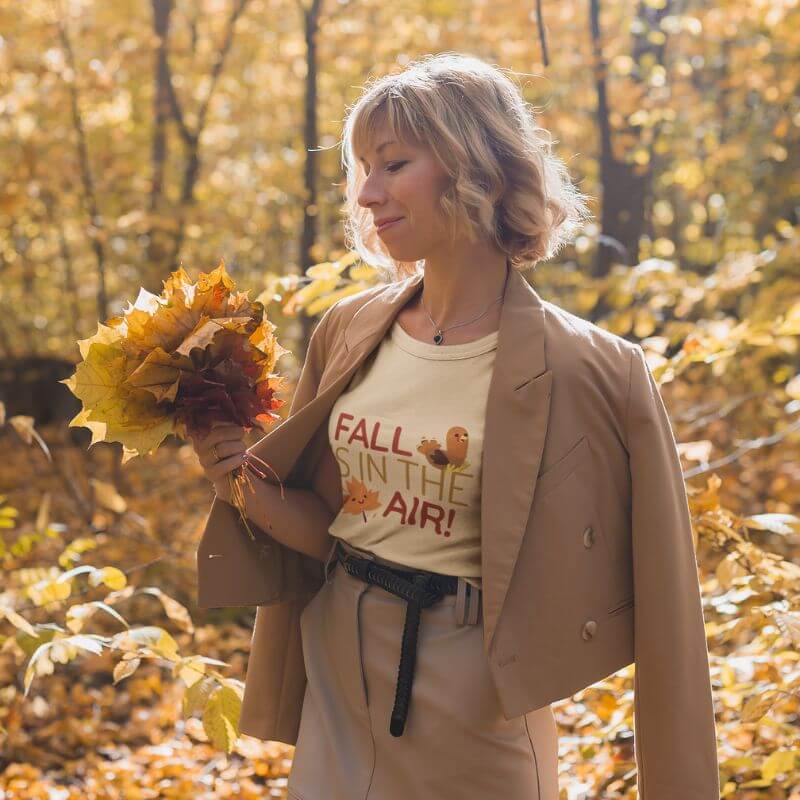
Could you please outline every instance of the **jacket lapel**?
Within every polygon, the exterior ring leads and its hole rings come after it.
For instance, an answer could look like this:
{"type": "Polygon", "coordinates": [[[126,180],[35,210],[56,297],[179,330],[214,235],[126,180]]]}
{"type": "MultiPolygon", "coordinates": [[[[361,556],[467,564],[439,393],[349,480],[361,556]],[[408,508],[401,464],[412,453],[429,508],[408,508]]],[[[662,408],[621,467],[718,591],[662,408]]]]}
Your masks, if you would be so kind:
{"type": "Polygon", "coordinates": [[[357,310],[345,329],[343,339],[345,348],[339,348],[325,369],[320,384],[320,391],[324,391],[328,385],[338,380],[342,374],[352,375],[385,336],[400,311],[418,290],[424,275],[420,272],[395,284],[390,284],[388,288],[373,297],[357,310]]]}
{"type": "Polygon", "coordinates": [[[498,341],[493,374],[489,386],[484,431],[481,482],[481,528],[484,646],[487,657],[527,525],[548,426],[552,372],[545,367],[544,308],[538,295],[518,271],[512,268],[501,312],[498,341]]]}
{"type": "MultiPolygon", "coordinates": [[[[547,430],[552,374],[545,366],[544,309],[540,297],[517,270],[511,267],[501,311],[497,351],[487,399],[482,464],[481,514],[484,645],[487,656],[528,520],[547,430]]],[[[399,312],[419,289],[424,276],[421,272],[389,286],[362,305],[349,322],[343,334],[344,347],[335,348],[323,372],[316,397],[282,423],[250,449],[268,462],[284,481],[301,452],[328,415],[348,381],[383,338],[399,312]]]]}

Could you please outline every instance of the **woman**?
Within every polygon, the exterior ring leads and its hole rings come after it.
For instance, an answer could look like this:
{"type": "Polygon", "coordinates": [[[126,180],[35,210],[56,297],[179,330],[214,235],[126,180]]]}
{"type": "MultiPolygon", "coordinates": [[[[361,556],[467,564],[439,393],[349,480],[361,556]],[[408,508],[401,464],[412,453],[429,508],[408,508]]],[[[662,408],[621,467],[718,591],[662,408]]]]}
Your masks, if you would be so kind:
{"type": "Polygon", "coordinates": [[[518,268],[555,255],[589,213],[518,91],[501,71],[474,58],[444,53],[374,83],[352,108],[344,127],[349,231],[355,248],[389,278],[387,285],[351,294],[332,305],[315,330],[288,419],[246,452],[240,429],[220,428],[198,445],[198,455],[217,493],[198,553],[200,606],[259,605],[239,729],[248,734],[297,744],[287,793],[296,800],[393,800],[410,796],[557,800],[557,734],[550,704],[636,660],[638,781],[644,800],[718,798],[713,713],[697,576],[680,466],[666,415],[640,348],[539,299],[518,268]],[[257,547],[247,542],[231,509],[226,475],[253,455],[268,462],[288,485],[283,503],[279,487],[265,480],[247,498],[247,514],[265,535],[257,547]]]}

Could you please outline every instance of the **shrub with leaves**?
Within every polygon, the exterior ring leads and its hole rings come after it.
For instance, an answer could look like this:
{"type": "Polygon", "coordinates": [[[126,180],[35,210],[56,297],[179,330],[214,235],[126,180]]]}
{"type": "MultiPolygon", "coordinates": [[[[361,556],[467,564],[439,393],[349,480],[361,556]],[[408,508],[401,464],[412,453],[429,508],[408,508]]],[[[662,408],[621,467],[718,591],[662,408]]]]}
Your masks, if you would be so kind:
{"type": "MultiPolygon", "coordinates": [[[[27,698],[36,678],[54,674],[57,665],[67,665],[84,656],[106,652],[118,658],[113,670],[114,685],[132,676],[143,662],[150,661],[168,669],[173,678],[179,678],[186,687],[183,711],[186,719],[199,712],[207,738],[218,748],[230,753],[238,735],[238,722],[243,686],[242,682],[226,676],[216,668],[228,666],[225,661],[181,651],[175,639],[164,627],[155,624],[133,625],[116,607],[137,595],[155,597],[169,621],[188,634],[194,634],[194,626],[187,608],[156,586],[135,587],[129,584],[126,573],[116,567],[84,564],[68,569],[62,567],[96,548],[81,538],[64,544],[65,526],[50,521],[45,511],[38,514],[35,522],[17,531],[18,511],[0,495],[0,524],[5,530],[0,538],[0,563],[6,576],[4,591],[0,595],[0,647],[6,653],[16,652],[26,660],[23,678],[23,697],[27,698]],[[19,565],[36,561],[38,552],[54,543],[62,545],[57,561],[60,566],[36,567],[19,565]],[[89,628],[97,614],[102,614],[119,624],[121,630],[111,636],[90,632],[89,628]],[[47,612],[46,621],[32,622],[28,617],[38,611],[47,612]],[[80,599],[92,591],[102,595],[90,600],[80,599]],[[17,532],[16,541],[6,543],[17,532]]],[[[3,724],[4,714],[0,703],[0,734],[8,733],[3,724]]],[[[47,501],[39,509],[47,509],[47,501]]]]}

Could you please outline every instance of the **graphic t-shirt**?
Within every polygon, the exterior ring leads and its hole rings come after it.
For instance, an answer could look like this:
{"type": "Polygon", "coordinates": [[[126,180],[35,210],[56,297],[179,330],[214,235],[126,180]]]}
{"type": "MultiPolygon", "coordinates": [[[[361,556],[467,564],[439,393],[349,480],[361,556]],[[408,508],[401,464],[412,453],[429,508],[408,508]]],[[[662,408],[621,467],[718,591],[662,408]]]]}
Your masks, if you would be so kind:
{"type": "Polygon", "coordinates": [[[497,331],[468,343],[438,345],[414,339],[395,321],[382,341],[357,370],[332,408],[328,423],[329,443],[339,465],[342,483],[343,504],[328,532],[357,547],[409,567],[461,576],[474,586],[481,587],[481,538],[480,507],[483,430],[488,390],[499,336],[497,331]]]}

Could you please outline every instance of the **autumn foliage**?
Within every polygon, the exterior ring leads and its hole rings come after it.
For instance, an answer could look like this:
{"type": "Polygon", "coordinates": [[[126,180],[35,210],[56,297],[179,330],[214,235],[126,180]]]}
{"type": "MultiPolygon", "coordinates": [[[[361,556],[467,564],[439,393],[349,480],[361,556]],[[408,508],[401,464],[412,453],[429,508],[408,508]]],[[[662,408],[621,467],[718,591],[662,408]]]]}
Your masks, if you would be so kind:
{"type": "MultiPolygon", "coordinates": [[[[642,345],[670,412],[685,472],[702,585],[724,797],[734,800],[796,798],[799,778],[800,630],[800,314],[798,5],[790,2],[497,3],[282,3],[265,0],[151,3],[8,3],[0,8],[0,338],[0,613],[0,796],[30,800],[283,797],[293,748],[236,735],[254,609],[196,610],[194,553],[213,494],[182,431],[218,417],[258,423],[252,437],[287,411],[306,341],[319,315],[337,299],[374,286],[380,276],[343,242],[340,211],[342,176],[334,148],[345,106],[369,76],[394,71],[422,49],[471,51],[521,74],[526,94],[582,189],[597,198],[596,217],[555,263],[540,263],[528,276],[543,298],[642,345]],[[35,354],[75,368],[74,388],[85,408],[40,424],[19,400],[30,376],[12,366],[35,354]],[[227,276],[252,292],[253,300],[231,292],[221,269],[200,278],[189,265],[215,264],[224,252],[227,276]],[[265,311],[297,355],[283,352],[264,316],[265,311]],[[130,308],[121,305],[139,287],[145,288],[130,308]],[[91,429],[93,446],[73,437],[91,429]]],[[[562,796],[635,800],[632,666],[558,704],[562,796]]],[[[353,514],[371,500],[356,482],[346,488],[353,514]]],[[[26,398],[69,393],[55,381],[26,398]]]]}

